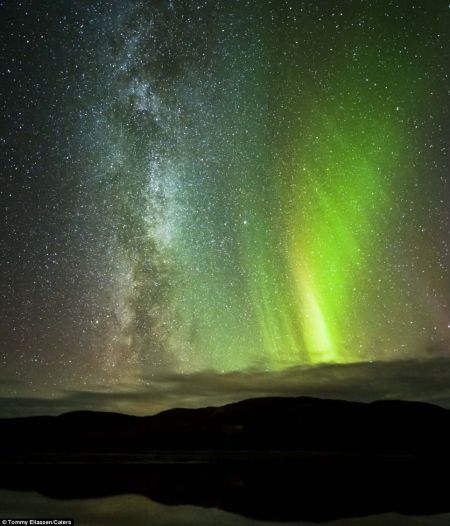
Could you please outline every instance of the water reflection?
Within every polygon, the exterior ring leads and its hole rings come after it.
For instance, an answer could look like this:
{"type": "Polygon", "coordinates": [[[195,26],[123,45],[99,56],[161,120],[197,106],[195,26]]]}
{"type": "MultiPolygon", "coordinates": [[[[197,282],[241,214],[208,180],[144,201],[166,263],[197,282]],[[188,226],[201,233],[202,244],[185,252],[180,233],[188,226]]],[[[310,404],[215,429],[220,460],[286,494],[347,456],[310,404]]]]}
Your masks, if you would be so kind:
{"type": "Polygon", "coordinates": [[[42,459],[31,462],[5,462],[0,472],[0,487],[2,491],[2,515],[72,515],[84,524],[146,524],[209,524],[303,524],[335,521],[336,525],[437,525],[450,523],[450,506],[446,487],[435,475],[438,462],[441,470],[450,469],[450,460],[429,457],[309,454],[297,457],[255,459],[209,458],[157,458],[150,455],[145,462],[138,456],[133,463],[130,458],[97,456],[90,460],[73,457],[45,463],[42,459]],[[387,514],[394,511],[402,515],[387,514]]]}
{"type": "MultiPolygon", "coordinates": [[[[274,526],[288,525],[317,526],[317,523],[305,522],[296,522],[284,523],[260,521],[243,517],[216,509],[191,506],[167,506],[156,503],[145,497],[128,495],[90,499],[56,500],[45,497],[33,492],[19,492],[0,490],[0,516],[15,518],[38,517],[73,517],[77,526],[141,526],[145,525],[160,526],[274,526]]],[[[446,526],[450,523],[450,514],[445,514],[427,517],[408,517],[396,514],[384,514],[364,518],[344,519],[325,523],[331,526],[446,526]]]]}

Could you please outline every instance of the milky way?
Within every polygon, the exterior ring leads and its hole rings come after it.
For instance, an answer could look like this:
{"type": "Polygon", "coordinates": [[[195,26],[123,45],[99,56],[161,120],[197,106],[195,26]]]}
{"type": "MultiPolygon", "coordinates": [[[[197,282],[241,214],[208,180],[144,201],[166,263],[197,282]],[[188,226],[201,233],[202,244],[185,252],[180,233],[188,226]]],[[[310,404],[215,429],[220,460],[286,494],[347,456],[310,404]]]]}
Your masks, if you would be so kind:
{"type": "Polygon", "coordinates": [[[225,372],[246,370],[275,371],[306,364],[364,362],[418,358],[447,352],[450,332],[448,129],[448,35],[450,9],[447,2],[243,0],[223,1],[56,1],[0,2],[1,162],[1,348],[2,378],[19,380],[31,386],[110,384],[163,373],[225,372]]]}

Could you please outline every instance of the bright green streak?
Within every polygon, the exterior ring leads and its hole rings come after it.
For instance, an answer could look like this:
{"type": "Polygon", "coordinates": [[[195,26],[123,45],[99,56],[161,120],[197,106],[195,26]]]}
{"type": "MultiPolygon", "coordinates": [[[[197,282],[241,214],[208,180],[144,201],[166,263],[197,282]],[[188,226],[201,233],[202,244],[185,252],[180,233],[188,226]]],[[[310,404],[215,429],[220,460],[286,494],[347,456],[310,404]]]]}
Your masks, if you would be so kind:
{"type": "MultiPolygon", "coordinates": [[[[263,342],[262,351],[273,369],[299,363],[350,362],[370,357],[377,339],[382,335],[384,348],[389,349],[392,332],[381,312],[388,306],[392,317],[405,290],[399,279],[391,274],[387,285],[384,265],[389,262],[395,241],[394,223],[399,212],[397,200],[409,174],[403,168],[409,164],[403,126],[396,117],[396,107],[388,106],[380,93],[365,89],[364,82],[350,77],[337,84],[333,91],[347,95],[336,96],[334,105],[324,100],[313,103],[314,110],[307,126],[289,132],[291,139],[279,156],[284,160],[282,171],[275,164],[270,167],[272,182],[265,194],[255,185],[255,201],[262,203],[256,211],[259,223],[244,235],[242,259],[251,270],[250,291],[263,342]],[[348,93],[360,94],[358,105],[348,93]]],[[[405,74],[405,84],[410,81],[405,74]]],[[[395,101],[395,92],[390,96],[395,101]]]]}
{"type": "MultiPolygon", "coordinates": [[[[216,157],[225,160],[226,171],[218,171],[212,188],[206,185],[201,194],[194,192],[188,207],[199,208],[198,202],[212,202],[207,221],[193,220],[186,232],[179,263],[188,269],[186,283],[177,300],[191,336],[192,353],[189,361],[194,369],[208,367],[226,371],[261,366],[273,370],[304,363],[349,362],[373,358],[376,351],[389,355],[404,342],[412,342],[416,335],[407,326],[412,317],[403,309],[410,296],[401,273],[392,272],[396,237],[395,224],[402,212],[400,200],[412,176],[413,136],[407,119],[420,106],[425,86],[415,80],[424,77],[414,64],[397,52],[395,39],[389,48],[380,24],[380,41],[364,47],[365,34],[357,34],[359,67],[354,67],[347,40],[330,76],[325,65],[321,73],[327,87],[325,92],[312,80],[310,85],[302,80],[306,70],[274,69],[275,88],[267,81],[266,56],[254,63],[236,51],[233,70],[227,72],[239,87],[239,105],[234,93],[223,94],[221,127],[229,140],[210,144],[216,157]],[[216,238],[230,239],[228,257],[209,242],[212,223],[216,238]]],[[[208,130],[214,138],[217,119],[212,121],[208,130]]]]}
{"type": "Polygon", "coordinates": [[[394,128],[368,116],[353,122],[351,127],[335,124],[331,118],[322,119],[323,124],[314,130],[315,143],[307,145],[301,137],[287,154],[292,160],[290,170],[277,181],[275,191],[271,195],[272,203],[281,203],[282,215],[280,225],[273,225],[274,211],[258,210],[259,223],[245,232],[243,259],[251,270],[250,291],[262,337],[263,353],[273,369],[296,363],[344,362],[358,360],[356,344],[363,349],[370,345],[367,321],[359,319],[368,309],[366,302],[376,277],[377,253],[381,258],[386,248],[383,242],[393,205],[391,194],[397,182],[391,164],[398,159],[387,152],[400,147],[400,139],[394,128]]]}
{"type": "Polygon", "coordinates": [[[308,358],[313,362],[344,361],[353,359],[355,350],[347,348],[348,334],[358,332],[357,313],[364,309],[363,302],[371,285],[371,269],[376,266],[376,254],[382,251],[381,242],[383,235],[381,223],[389,216],[391,207],[390,190],[395,181],[390,181],[384,160],[390,147],[397,146],[399,141],[392,130],[388,130],[381,122],[373,121],[368,117],[347,130],[329,120],[324,124],[327,134],[317,147],[318,156],[310,156],[298,168],[294,176],[294,185],[297,195],[293,200],[293,206],[288,218],[290,266],[302,311],[302,324],[308,358]]]}

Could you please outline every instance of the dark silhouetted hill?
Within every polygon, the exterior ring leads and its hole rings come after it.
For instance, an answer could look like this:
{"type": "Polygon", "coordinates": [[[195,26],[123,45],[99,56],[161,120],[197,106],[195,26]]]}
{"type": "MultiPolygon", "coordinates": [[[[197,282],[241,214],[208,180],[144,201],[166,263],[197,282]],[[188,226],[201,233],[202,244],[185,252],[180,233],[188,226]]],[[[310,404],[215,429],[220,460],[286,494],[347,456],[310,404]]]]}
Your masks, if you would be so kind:
{"type": "Polygon", "coordinates": [[[154,416],[140,417],[104,412],[78,411],[61,415],[0,420],[0,433],[3,456],[7,450],[7,458],[45,452],[66,454],[88,452],[112,452],[132,453],[163,450],[168,451],[210,450],[259,451],[352,452],[395,454],[447,454],[450,441],[450,414],[448,410],[427,403],[388,401],[361,403],[300,397],[296,398],[262,398],[246,400],[220,407],[168,410],[154,416]]]}
{"type": "Polygon", "coordinates": [[[38,417],[1,420],[0,488],[16,491],[37,491],[49,497],[62,499],[83,498],[128,494],[139,494],[168,505],[186,504],[217,508],[257,519],[277,521],[325,521],[352,516],[378,514],[392,511],[407,514],[428,514],[450,511],[450,503],[445,478],[450,469],[450,411],[429,404],[394,401],[373,402],[369,404],[307,398],[259,398],[218,407],[198,409],[174,409],[149,417],[79,411],[55,417],[38,417]]]}

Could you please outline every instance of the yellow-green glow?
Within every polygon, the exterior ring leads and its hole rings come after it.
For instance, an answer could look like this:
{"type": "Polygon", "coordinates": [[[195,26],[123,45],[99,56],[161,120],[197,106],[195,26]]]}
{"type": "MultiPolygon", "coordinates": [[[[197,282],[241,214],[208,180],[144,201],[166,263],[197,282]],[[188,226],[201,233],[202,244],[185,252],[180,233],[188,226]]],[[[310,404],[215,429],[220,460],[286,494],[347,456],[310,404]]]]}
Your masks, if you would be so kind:
{"type": "Polygon", "coordinates": [[[287,220],[289,235],[290,270],[295,283],[302,315],[302,328],[306,350],[311,362],[318,362],[354,360],[354,351],[347,348],[349,331],[358,332],[357,314],[359,308],[363,308],[364,292],[370,285],[370,272],[376,263],[373,252],[380,240],[380,223],[390,214],[391,202],[388,189],[394,182],[384,159],[389,144],[398,146],[398,140],[393,131],[368,117],[350,130],[328,118],[316,133],[324,139],[317,141],[317,155],[303,159],[294,156],[297,167],[293,177],[293,185],[296,195],[291,200],[292,204],[287,220]]]}
{"type": "Polygon", "coordinates": [[[333,342],[327,324],[324,313],[321,308],[317,295],[314,288],[310,282],[308,276],[301,272],[295,275],[299,298],[300,298],[304,307],[304,314],[302,320],[302,328],[305,340],[305,345],[308,351],[310,359],[314,362],[329,361],[335,361],[336,357],[333,342]]]}
{"type": "MultiPolygon", "coordinates": [[[[421,71],[401,53],[380,53],[385,41],[365,45],[365,35],[351,29],[343,48],[334,45],[330,60],[340,65],[330,72],[328,62],[322,70],[322,82],[318,82],[314,67],[308,74],[301,68],[292,68],[269,46],[259,50],[262,60],[251,65],[232,43],[228,51],[236,67],[226,73],[239,90],[239,105],[232,93],[223,94],[224,121],[231,128],[218,157],[222,161],[203,174],[205,185],[190,198],[197,205],[195,219],[191,220],[181,261],[194,285],[181,289],[181,307],[188,324],[198,326],[191,359],[194,369],[208,364],[223,371],[256,366],[277,370],[297,364],[343,363],[369,359],[376,353],[386,356],[405,345],[396,328],[396,315],[409,321],[402,311],[409,297],[405,277],[395,269],[399,212],[398,199],[403,199],[411,174],[411,124],[406,121],[422,98],[425,86],[416,81],[421,71]],[[402,96],[411,85],[415,89],[410,98],[402,96]],[[269,68],[275,83],[266,82],[269,68]]],[[[248,33],[244,43],[250,47],[260,35],[248,33]]],[[[298,57],[299,49],[292,49],[293,56],[298,57]]]]}

